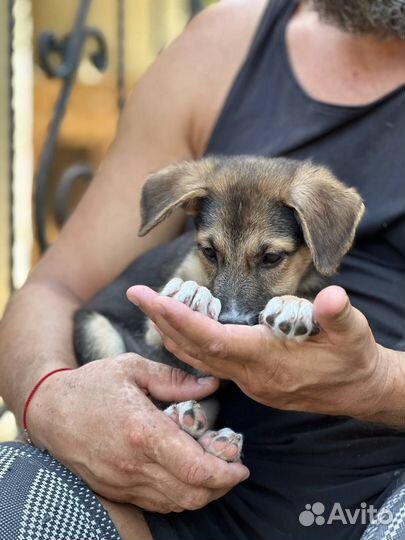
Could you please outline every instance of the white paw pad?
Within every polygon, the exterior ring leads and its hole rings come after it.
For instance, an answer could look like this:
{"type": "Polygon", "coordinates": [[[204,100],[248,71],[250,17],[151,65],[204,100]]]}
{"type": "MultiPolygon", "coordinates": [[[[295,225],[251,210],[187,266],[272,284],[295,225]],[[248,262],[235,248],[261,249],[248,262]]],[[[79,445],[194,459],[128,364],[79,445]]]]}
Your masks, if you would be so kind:
{"type": "Polygon", "coordinates": [[[229,428],[224,428],[217,431],[208,431],[199,438],[199,442],[204,449],[209,453],[226,461],[231,462],[236,462],[240,460],[243,442],[243,438],[242,434],[236,433],[229,428]]]}
{"type": "Polygon", "coordinates": [[[203,409],[199,403],[193,400],[182,402],[175,404],[173,404],[166,408],[163,412],[179,425],[180,428],[195,438],[199,437],[206,431],[208,423],[207,417],[203,409]]]}
{"type": "Polygon", "coordinates": [[[219,299],[215,298],[207,288],[199,286],[195,281],[184,281],[179,278],[174,278],[169,281],[163,289],[160,294],[164,296],[169,296],[181,302],[189,307],[193,310],[204,314],[215,320],[218,319],[221,309],[221,303],[219,299]]]}
{"type": "Polygon", "coordinates": [[[277,338],[290,340],[298,342],[305,341],[308,337],[316,335],[320,332],[319,328],[313,319],[313,307],[311,301],[293,296],[286,295],[286,296],[275,297],[270,300],[260,315],[260,322],[270,327],[277,338]]]}

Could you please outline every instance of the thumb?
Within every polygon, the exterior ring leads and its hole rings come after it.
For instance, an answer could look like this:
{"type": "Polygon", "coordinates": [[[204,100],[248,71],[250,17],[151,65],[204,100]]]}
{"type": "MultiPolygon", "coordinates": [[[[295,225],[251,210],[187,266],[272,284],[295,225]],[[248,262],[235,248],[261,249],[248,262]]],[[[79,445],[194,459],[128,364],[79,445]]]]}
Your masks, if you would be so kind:
{"type": "Polygon", "coordinates": [[[357,309],[353,308],[345,290],[338,286],[329,286],[318,293],[313,304],[313,314],[315,320],[325,332],[340,333],[351,332],[359,327],[361,313],[357,309]]]}
{"type": "Polygon", "coordinates": [[[219,383],[218,379],[211,377],[196,377],[181,370],[146,359],[140,356],[139,355],[124,355],[123,361],[126,360],[125,356],[130,356],[129,361],[131,365],[131,373],[137,386],[152,397],[160,401],[169,402],[173,402],[186,401],[191,399],[198,400],[202,399],[210,395],[218,389],[219,383]]]}

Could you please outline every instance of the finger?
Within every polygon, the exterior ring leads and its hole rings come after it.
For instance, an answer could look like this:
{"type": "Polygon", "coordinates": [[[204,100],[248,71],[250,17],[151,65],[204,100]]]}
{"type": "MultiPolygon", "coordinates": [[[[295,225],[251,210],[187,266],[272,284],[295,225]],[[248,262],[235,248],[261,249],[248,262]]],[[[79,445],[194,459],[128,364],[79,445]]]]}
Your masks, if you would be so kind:
{"type": "Polygon", "coordinates": [[[143,391],[158,400],[166,402],[177,401],[186,401],[192,399],[199,400],[208,396],[217,390],[219,385],[219,381],[212,377],[195,377],[181,370],[155,362],[149,360],[135,354],[128,353],[120,356],[119,360],[127,366],[136,385],[143,391]]]}
{"type": "Polygon", "coordinates": [[[161,295],[155,291],[146,286],[133,286],[128,289],[126,295],[129,301],[133,303],[143,311],[151,319],[158,314],[159,304],[155,304],[158,299],[166,297],[161,295]]]}
{"type": "Polygon", "coordinates": [[[222,345],[223,341],[224,326],[200,313],[195,312],[180,302],[160,296],[150,289],[143,286],[134,286],[127,291],[128,298],[139,306],[148,317],[152,319],[162,333],[176,343],[179,348],[190,356],[209,364],[216,361],[218,357],[226,355],[222,345]]]}
{"type": "Polygon", "coordinates": [[[156,319],[165,319],[175,329],[181,331],[188,327],[189,321],[193,321],[193,329],[188,331],[188,334],[193,335],[195,324],[198,328],[197,335],[201,335],[201,325],[207,331],[211,332],[220,331],[224,327],[220,323],[198,312],[192,310],[181,302],[167,297],[161,296],[151,289],[145,286],[135,286],[128,289],[127,294],[128,299],[136,305],[150,318],[156,322],[156,319]]]}
{"type": "Polygon", "coordinates": [[[187,484],[167,473],[160,465],[155,464],[151,464],[143,471],[149,479],[150,478],[151,483],[150,487],[158,490],[164,499],[169,500],[175,505],[188,510],[195,510],[204,507],[210,502],[226,493],[229,489],[213,489],[197,486],[191,486],[187,484]]]}
{"type": "MultiPolygon", "coordinates": [[[[239,360],[238,356],[228,353],[229,347],[229,340],[227,336],[229,328],[222,328],[221,330],[224,335],[221,339],[209,336],[205,339],[198,336],[199,342],[195,343],[193,339],[177,331],[164,319],[157,319],[160,326],[162,341],[166,349],[179,359],[203,373],[219,378],[226,379],[233,379],[240,372],[239,360]]],[[[204,332],[203,327],[200,332],[204,332]]]]}
{"type": "Polygon", "coordinates": [[[168,498],[158,491],[157,489],[142,487],[142,490],[137,491],[135,495],[126,497],[123,502],[128,502],[133,505],[136,506],[145,511],[154,512],[165,514],[173,512],[179,513],[184,511],[184,508],[168,498]]]}
{"type": "MultiPolygon", "coordinates": [[[[218,352],[216,346],[214,351],[209,337],[204,339],[199,336],[199,343],[194,343],[192,336],[191,338],[178,331],[168,322],[163,318],[158,316],[157,320],[157,324],[159,324],[159,332],[162,340],[166,348],[172,352],[178,351],[180,353],[193,359],[196,363],[203,364],[217,363],[218,358],[214,357],[212,353],[218,352]]],[[[204,332],[204,328],[201,328],[199,333],[204,332]]]]}
{"type": "Polygon", "coordinates": [[[139,485],[132,490],[124,489],[121,487],[107,487],[98,481],[94,481],[91,485],[92,490],[96,493],[97,497],[101,499],[102,504],[108,508],[111,502],[120,503],[129,503],[147,511],[153,511],[161,513],[177,512],[181,512],[185,509],[179,505],[155,488],[143,485],[139,485]]]}
{"type": "Polygon", "coordinates": [[[188,354],[212,367],[220,359],[224,360],[228,359],[246,361],[246,358],[253,357],[257,354],[258,346],[262,346],[264,340],[272,339],[271,334],[263,331],[261,326],[251,327],[240,325],[223,325],[199,313],[193,311],[179,302],[165,297],[161,297],[149,288],[142,286],[135,286],[127,291],[128,298],[135,303],[159,326],[160,330],[188,354]]]}
{"type": "Polygon", "coordinates": [[[346,292],[343,288],[336,286],[329,286],[318,293],[313,305],[314,318],[325,332],[331,334],[344,334],[356,332],[364,327],[365,319],[363,315],[356,309],[351,304],[346,292]]]}
{"type": "Polygon", "coordinates": [[[172,325],[172,320],[167,309],[167,318],[158,317],[157,322],[160,328],[162,341],[167,349],[178,358],[198,370],[209,375],[222,379],[235,380],[247,363],[253,363],[259,361],[258,352],[268,350],[266,360],[269,364],[275,359],[279,358],[282,346],[280,341],[276,340],[267,327],[260,325],[253,327],[241,325],[220,325],[219,331],[206,332],[205,317],[203,317],[201,326],[194,325],[191,316],[183,327],[182,320],[178,326],[181,330],[176,330],[172,325]]]}
{"type": "Polygon", "coordinates": [[[201,355],[201,351],[197,352],[195,356],[201,356],[204,360],[200,360],[194,356],[192,356],[183,350],[187,347],[178,344],[170,338],[162,334],[162,340],[166,349],[180,360],[189,365],[200,372],[205,374],[205,377],[200,379],[202,383],[206,378],[210,379],[212,376],[215,380],[222,379],[231,379],[234,374],[235,368],[236,367],[233,363],[227,362],[217,362],[219,361],[214,359],[208,360],[201,355]]]}
{"type": "MultiPolygon", "coordinates": [[[[228,463],[210,454],[204,452],[201,446],[191,437],[180,429],[176,429],[173,434],[165,437],[160,433],[156,434],[156,439],[153,444],[154,452],[152,459],[163,467],[169,473],[187,485],[229,490],[249,476],[249,469],[240,463],[228,463]]],[[[175,425],[165,417],[170,424],[175,425]]]]}

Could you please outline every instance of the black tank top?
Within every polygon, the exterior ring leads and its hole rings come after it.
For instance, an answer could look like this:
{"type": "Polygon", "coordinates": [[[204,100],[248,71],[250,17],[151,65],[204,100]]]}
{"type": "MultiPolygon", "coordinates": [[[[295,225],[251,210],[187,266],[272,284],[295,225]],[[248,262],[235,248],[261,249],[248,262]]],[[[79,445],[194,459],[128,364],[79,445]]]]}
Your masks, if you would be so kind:
{"type": "MultiPolygon", "coordinates": [[[[378,343],[394,349],[405,350],[405,86],[368,105],[348,107],[321,103],[308,96],[297,81],[290,66],[285,39],[286,26],[297,2],[286,0],[270,0],[247,57],[232,87],[209,142],[207,153],[226,155],[249,154],[307,159],[326,165],[345,183],[356,187],[364,199],[367,210],[359,228],[355,245],[343,262],[340,273],[332,280],[347,289],[353,304],[367,316],[378,343]]],[[[325,507],[326,518],[336,502],[344,509],[361,509],[360,503],[379,505],[387,486],[405,469],[405,433],[345,418],[281,411],[262,406],[246,397],[233,384],[221,390],[221,426],[227,425],[245,434],[244,461],[251,469],[251,478],[233,490],[221,502],[221,516],[229,515],[229,528],[235,522],[245,538],[273,540],[358,539],[365,527],[360,517],[354,525],[343,525],[339,519],[328,525],[302,526],[298,518],[306,505],[321,502],[325,507]]],[[[198,525],[197,513],[190,518],[198,525]]]]}

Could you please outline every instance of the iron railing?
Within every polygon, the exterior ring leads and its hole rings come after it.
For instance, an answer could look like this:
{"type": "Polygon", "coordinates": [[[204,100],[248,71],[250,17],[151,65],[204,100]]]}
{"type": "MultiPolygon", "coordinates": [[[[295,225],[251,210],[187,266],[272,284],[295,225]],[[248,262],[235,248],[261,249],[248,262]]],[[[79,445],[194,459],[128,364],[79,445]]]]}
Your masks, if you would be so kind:
{"type": "MultiPolygon", "coordinates": [[[[105,70],[107,66],[107,44],[104,36],[100,29],[88,26],[86,22],[92,0],[79,0],[77,11],[71,31],[64,38],[59,38],[51,31],[42,33],[39,37],[37,46],[40,65],[48,77],[60,79],[62,84],[49,126],[47,135],[42,149],[37,172],[34,202],[36,206],[34,210],[36,238],[41,252],[45,251],[48,246],[46,228],[47,216],[46,212],[47,198],[50,181],[50,174],[58,139],[58,135],[75,81],[78,68],[83,55],[85,46],[88,40],[93,40],[95,44],[95,49],[90,56],[90,60],[98,70],[105,70]],[[60,59],[58,63],[53,62],[55,55],[60,59]]],[[[74,185],[80,178],[90,182],[93,175],[93,168],[83,163],[77,163],[69,166],[62,174],[58,182],[54,203],[54,214],[58,225],[62,226],[67,218],[69,212],[68,207],[69,196],[74,185]]],[[[110,0],[116,2],[117,54],[117,70],[116,74],[117,90],[117,107],[121,110],[125,100],[124,32],[125,12],[125,0],[110,0]]],[[[203,8],[203,0],[186,0],[190,18],[203,8]]]]}

